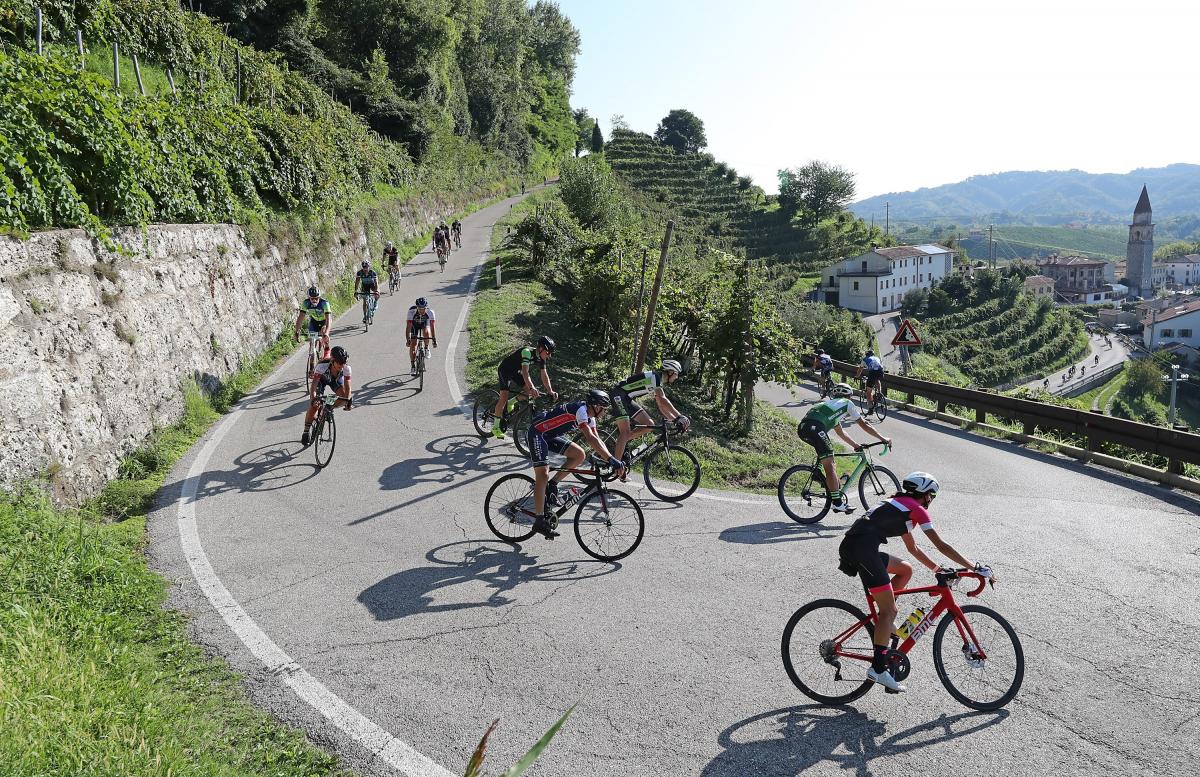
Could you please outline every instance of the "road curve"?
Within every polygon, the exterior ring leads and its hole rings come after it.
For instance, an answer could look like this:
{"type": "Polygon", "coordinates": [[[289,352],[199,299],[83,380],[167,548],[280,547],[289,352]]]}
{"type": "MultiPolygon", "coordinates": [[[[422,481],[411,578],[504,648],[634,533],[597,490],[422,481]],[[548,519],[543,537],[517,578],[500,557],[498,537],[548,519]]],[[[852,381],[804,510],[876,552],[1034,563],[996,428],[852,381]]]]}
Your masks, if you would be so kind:
{"type": "MultiPolygon", "coordinates": [[[[433,254],[423,252],[407,267],[400,296],[381,303],[375,328],[363,335],[354,310],[337,321],[334,340],[350,348],[356,388],[355,410],[338,414],[339,441],[332,465],[320,472],[298,442],[304,405],[299,357],[290,359],[199,444],[172,474],[150,523],[151,559],[174,583],[171,603],[194,616],[193,634],[244,673],[254,700],[338,751],[350,766],[371,775],[460,773],[481,732],[497,716],[502,724],[488,752],[493,771],[514,761],[567,707],[579,701],[577,711],[532,772],[539,775],[696,775],[897,774],[928,770],[932,762],[967,773],[1080,774],[1181,772],[1196,756],[1200,698],[1190,649],[1200,618],[1189,605],[1200,571],[1200,512],[1195,501],[1139,481],[912,418],[889,418],[883,426],[898,445],[882,462],[895,470],[929,469],[944,481],[934,521],[968,555],[992,561],[1004,580],[983,602],[1005,614],[1022,635],[1027,663],[1024,688],[1005,712],[973,714],[949,698],[934,674],[927,644],[917,647],[907,696],[872,693],[847,708],[825,708],[810,703],[785,678],[777,647],[783,623],[802,602],[827,595],[858,601],[862,590],[835,569],[835,543],[850,519],[839,516],[810,529],[788,522],[768,496],[702,493],[678,507],[655,502],[642,491],[648,534],[636,553],[616,565],[588,560],[568,533],[553,543],[537,539],[516,550],[492,540],[482,518],[482,496],[500,474],[525,468],[510,444],[479,441],[448,392],[444,359],[492,225],[513,199],[464,219],[464,245],[440,275],[433,254]],[[440,344],[421,394],[409,380],[400,332],[404,311],[418,293],[429,297],[440,321],[440,344]]],[[[799,413],[809,394],[774,396],[779,404],[799,413]]],[[[461,377],[465,336],[450,367],[461,377]]]]}

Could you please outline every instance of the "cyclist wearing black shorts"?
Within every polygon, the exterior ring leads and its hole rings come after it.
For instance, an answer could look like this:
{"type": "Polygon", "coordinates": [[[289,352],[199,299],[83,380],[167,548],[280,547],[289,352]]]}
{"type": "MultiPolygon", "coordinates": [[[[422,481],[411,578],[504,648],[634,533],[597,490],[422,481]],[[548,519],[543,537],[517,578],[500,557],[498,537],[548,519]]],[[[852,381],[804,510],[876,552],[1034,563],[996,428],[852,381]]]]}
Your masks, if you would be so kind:
{"type": "Polygon", "coordinates": [[[307,291],[307,298],[300,303],[298,316],[294,325],[295,337],[299,339],[302,324],[307,320],[307,332],[319,334],[322,342],[321,354],[329,352],[329,330],[332,317],[330,303],[321,296],[318,287],[312,286],[307,291]]]}
{"type": "Polygon", "coordinates": [[[461,239],[462,225],[459,220],[455,219],[451,226],[451,232],[456,246],[461,246],[461,239]]]}
{"type": "Polygon", "coordinates": [[[428,306],[426,297],[419,297],[409,309],[406,316],[406,334],[410,357],[410,373],[416,375],[417,371],[415,360],[419,339],[423,337],[430,337],[433,347],[437,348],[436,333],[436,312],[428,306]]]}
{"type": "Polygon", "coordinates": [[[890,638],[894,630],[897,611],[894,591],[905,588],[913,573],[912,565],[879,550],[889,537],[901,537],[909,553],[929,569],[936,572],[939,566],[917,546],[911,532],[920,528],[939,551],[951,560],[984,576],[996,579],[989,568],[971,562],[938,535],[934,529],[928,511],[940,488],[935,478],[924,472],[912,472],[904,478],[901,493],[873,508],[850,527],[839,546],[839,570],[850,576],[858,575],[870,596],[874,599],[878,613],[873,637],[874,653],[872,664],[867,673],[867,679],[883,685],[890,691],[899,692],[906,690],[890,673],[887,662],[890,638]]]}
{"type": "Polygon", "coordinates": [[[861,446],[841,429],[844,422],[857,422],[859,427],[878,440],[890,446],[891,440],[882,436],[866,423],[858,409],[849,398],[854,392],[848,384],[838,383],[830,390],[832,397],[818,403],[806,413],[796,429],[799,438],[814,448],[817,453],[826,477],[826,484],[833,501],[832,511],[849,514],[854,510],[843,491],[835,470],[834,451],[828,435],[832,431],[856,451],[861,446]]]}
{"type": "Polygon", "coordinates": [[[637,404],[636,399],[652,393],[658,408],[664,419],[674,421],[684,431],[690,426],[690,420],[678,411],[666,396],[665,387],[678,379],[682,372],[682,365],[676,360],[668,359],[663,361],[661,370],[636,373],[610,389],[613,402],[613,416],[618,428],[618,437],[614,445],[614,455],[622,460],[628,443],[650,431],[648,425],[651,419],[646,409],[637,404]],[[632,429],[630,424],[639,424],[642,428],[632,429]]]}
{"type": "MultiPolygon", "coordinates": [[[[363,260],[360,270],[356,272],[354,292],[356,294],[370,295],[377,301],[380,295],[379,290],[379,281],[377,273],[371,268],[369,260],[363,260]]],[[[363,322],[366,323],[366,307],[364,313],[363,322]]]]}
{"type": "Polygon", "coordinates": [[[401,271],[397,249],[392,241],[387,241],[383,251],[383,256],[385,265],[389,274],[394,274],[398,280],[401,275],[401,271]]]}
{"type": "Polygon", "coordinates": [[[531,370],[536,367],[539,371],[540,383],[555,401],[559,395],[553,390],[547,371],[546,362],[552,355],[556,347],[554,341],[546,336],[540,336],[535,347],[521,347],[502,360],[498,367],[498,386],[499,398],[494,409],[493,437],[504,440],[505,435],[503,418],[515,407],[516,398],[509,402],[510,392],[516,392],[532,399],[538,398],[542,393],[533,385],[531,370]]]}
{"type": "Polygon", "coordinates": [[[611,407],[611,398],[606,391],[592,389],[585,400],[568,402],[538,413],[533,417],[528,434],[528,442],[531,464],[535,471],[534,495],[536,519],[533,529],[549,539],[559,535],[556,529],[557,519],[552,510],[547,509],[547,499],[558,506],[557,483],[583,462],[585,455],[583,448],[568,439],[567,434],[577,428],[581,431],[585,440],[601,459],[606,461],[622,476],[625,468],[620,460],[612,456],[597,433],[597,420],[611,407]],[[548,456],[550,452],[566,455],[566,464],[556,472],[552,481],[549,476],[548,456]]]}
{"type": "Polygon", "coordinates": [[[834,367],[832,359],[823,349],[818,348],[812,364],[813,369],[819,373],[818,387],[831,385],[831,375],[834,367]]]}
{"type": "Polygon", "coordinates": [[[344,402],[347,412],[352,409],[351,371],[348,361],[348,350],[338,345],[331,349],[330,358],[321,361],[314,367],[309,407],[305,417],[301,443],[306,446],[309,444],[311,427],[320,403],[320,398],[327,387],[339,396],[339,402],[344,402]]]}
{"type": "Polygon", "coordinates": [[[856,372],[856,378],[861,378],[864,370],[866,370],[866,391],[868,406],[874,406],[874,392],[880,389],[884,373],[882,361],[869,349],[856,372]]]}

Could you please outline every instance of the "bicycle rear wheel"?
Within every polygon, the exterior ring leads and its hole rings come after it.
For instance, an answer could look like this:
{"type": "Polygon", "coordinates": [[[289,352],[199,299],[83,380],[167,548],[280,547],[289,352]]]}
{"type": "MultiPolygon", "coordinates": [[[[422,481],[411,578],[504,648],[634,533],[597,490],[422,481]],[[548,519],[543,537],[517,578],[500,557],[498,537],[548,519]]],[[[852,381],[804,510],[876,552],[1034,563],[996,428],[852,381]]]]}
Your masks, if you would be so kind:
{"type": "Polygon", "coordinates": [[[524,456],[529,456],[528,435],[532,417],[532,411],[528,403],[521,403],[509,417],[509,428],[512,433],[514,443],[520,453],[524,456]]]}
{"type": "Polygon", "coordinates": [[[619,491],[608,489],[593,494],[579,505],[575,518],[575,534],[583,551],[597,560],[615,561],[631,554],[641,542],[644,532],[644,517],[639,504],[631,497],[619,491]]]}
{"type": "Polygon", "coordinates": [[[530,476],[518,473],[514,473],[501,478],[492,485],[485,498],[484,511],[486,521],[490,530],[501,540],[515,544],[526,540],[534,535],[533,525],[536,518],[534,496],[535,481],[530,476]]]}
{"type": "Polygon", "coordinates": [[[858,481],[858,491],[863,508],[867,510],[901,491],[901,485],[899,479],[887,468],[877,465],[871,465],[871,467],[864,470],[858,481]]]}
{"type": "Polygon", "coordinates": [[[681,502],[694,493],[699,486],[701,475],[700,463],[695,455],[682,446],[661,447],[650,453],[643,466],[644,479],[648,489],[661,500],[671,502],[681,502]]]}
{"type": "Polygon", "coordinates": [[[482,437],[487,437],[491,435],[495,422],[494,409],[499,400],[499,393],[494,390],[484,390],[477,396],[473,407],[472,420],[477,433],[482,437]]]}
{"type": "Polygon", "coordinates": [[[332,405],[321,409],[322,416],[318,423],[314,433],[313,441],[315,457],[318,467],[322,469],[328,465],[332,458],[336,443],[336,425],[332,405]]]}
{"type": "Polygon", "coordinates": [[[315,350],[310,341],[306,363],[307,367],[305,375],[305,395],[309,394],[311,390],[312,375],[315,367],[315,350]]]}
{"type": "Polygon", "coordinates": [[[824,472],[819,466],[797,465],[787,470],[780,479],[777,489],[778,497],[781,507],[790,518],[800,524],[811,524],[820,521],[830,509],[832,502],[825,480],[824,472]]]}
{"type": "Polygon", "coordinates": [[[933,643],[933,655],[936,672],[950,695],[966,706],[976,710],[988,711],[1002,708],[1014,698],[1023,681],[1024,665],[1023,651],[1017,635],[1011,625],[998,613],[982,605],[968,604],[960,607],[979,645],[972,645],[966,632],[952,616],[943,617],[935,632],[933,643]],[[950,624],[956,624],[955,632],[947,637],[950,624]],[[980,658],[977,651],[981,647],[987,658],[980,658]]]}
{"type": "Polygon", "coordinates": [[[872,623],[860,609],[842,600],[822,599],[808,603],[795,612],[786,624],[781,641],[782,658],[786,673],[799,690],[810,698],[825,704],[844,704],[861,697],[871,689],[873,681],[862,679],[873,658],[872,623]]]}
{"type": "Polygon", "coordinates": [[[872,412],[873,415],[877,423],[881,423],[886,419],[888,409],[886,399],[881,396],[877,396],[872,412]]]}

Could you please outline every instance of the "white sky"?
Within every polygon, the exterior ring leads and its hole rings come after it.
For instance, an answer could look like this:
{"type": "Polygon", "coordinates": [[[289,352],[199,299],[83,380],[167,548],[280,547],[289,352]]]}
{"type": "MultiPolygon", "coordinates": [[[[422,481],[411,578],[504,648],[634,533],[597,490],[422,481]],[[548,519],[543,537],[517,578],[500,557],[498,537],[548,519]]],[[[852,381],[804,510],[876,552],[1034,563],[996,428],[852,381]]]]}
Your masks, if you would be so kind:
{"type": "Polygon", "coordinates": [[[1200,83],[1200,2],[1081,0],[890,0],[558,0],[583,35],[583,47],[571,103],[601,117],[606,132],[611,114],[622,113],[634,129],[650,133],[670,108],[688,108],[705,122],[710,152],[775,192],[777,170],[820,158],[856,172],[859,198],[957,181],[972,175],[1011,170],[1082,169],[1091,172],[1114,172],[1200,160],[1197,88],[1200,83]]]}

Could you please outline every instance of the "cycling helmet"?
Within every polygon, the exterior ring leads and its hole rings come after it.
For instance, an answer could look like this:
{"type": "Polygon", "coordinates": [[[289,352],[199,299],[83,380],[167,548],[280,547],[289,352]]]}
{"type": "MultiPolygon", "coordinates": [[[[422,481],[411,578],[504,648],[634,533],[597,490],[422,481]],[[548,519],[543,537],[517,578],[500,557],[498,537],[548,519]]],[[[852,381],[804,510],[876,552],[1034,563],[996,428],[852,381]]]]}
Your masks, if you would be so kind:
{"type": "Polygon", "coordinates": [[[554,353],[556,346],[554,340],[547,336],[540,336],[537,342],[538,347],[546,349],[550,354],[554,353]]]}
{"type": "Polygon", "coordinates": [[[672,359],[667,359],[662,362],[662,370],[666,371],[670,371],[675,373],[681,375],[683,370],[680,362],[672,359]]]}
{"type": "Polygon", "coordinates": [[[865,355],[868,357],[874,356],[873,350],[868,349],[865,355]]]}
{"type": "Polygon", "coordinates": [[[824,349],[819,348],[817,349],[816,350],[816,355],[819,356],[826,354],[825,353],[824,349]]]}
{"type": "Polygon", "coordinates": [[[837,383],[830,391],[831,395],[838,397],[849,397],[854,394],[854,390],[848,383],[837,383]]]}
{"type": "Polygon", "coordinates": [[[315,286],[310,286],[307,291],[308,297],[320,297],[320,293],[319,289],[315,286]]]}
{"type": "Polygon", "coordinates": [[[415,301],[416,307],[423,308],[427,307],[427,299],[424,297],[418,297],[415,301]]]}
{"type": "Polygon", "coordinates": [[[361,264],[361,268],[365,269],[369,268],[370,264],[371,263],[367,260],[363,260],[361,264]]]}
{"type": "Polygon", "coordinates": [[[395,247],[393,242],[389,240],[389,241],[386,242],[385,247],[387,249],[392,249],[395,247]]]}
{"type": "Polygon", "coordinates": [[[926,472],[916,471],[905,476],[902,482],[902,488],[905,493],[917,495],[931,493],[936,495],[940,488],[938,481],[931,475],[926,472]]]}
{"type": "Polygon", "coordinates": [[[588,406],[609,408],[612,403],[610,395],[605,391],[598,389],[593,389],[588,392],[587,401],[588,406]]]}
{"type": "Polygon", "coordinates": [[[331,360],[343,364],[347,364],[349,356],[348,352],[343,346],[335,346],[331,349],[330,354],[331,360]]]}

